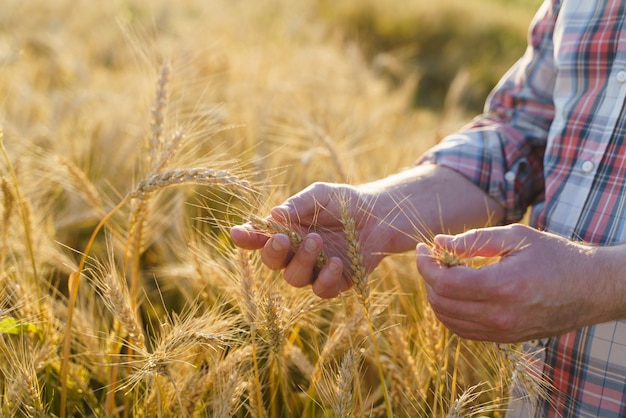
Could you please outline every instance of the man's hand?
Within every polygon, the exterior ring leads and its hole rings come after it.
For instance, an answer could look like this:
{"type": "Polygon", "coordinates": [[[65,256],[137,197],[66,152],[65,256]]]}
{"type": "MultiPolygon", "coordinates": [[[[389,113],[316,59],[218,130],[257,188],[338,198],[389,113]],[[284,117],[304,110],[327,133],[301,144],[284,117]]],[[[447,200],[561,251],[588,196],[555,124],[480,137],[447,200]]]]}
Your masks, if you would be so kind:
{"type": "Polygon", "coordinates": [[[626,263],[617,261],[620,255],[610,247],[596,247],[572,242],[564,238],[519,224],[507,226],[472,230],[456,236],[439,235],[435,238],[433,250],[423,243],[417,246],[417,266],[426,283],[428,299],[439,319],[451,330],[464,338],[502,342],[518,342],[562,334],[582,326],[608,321],[622,314],[624,294],[623,277],[616,277],[615,267],[626,263]],[[501,257],[498,262],[476,269],[461,265],[448,268],[433,255],[442,250],[453,252],[461,257],[501,257]]]}
{"type": "Polygon", "coordinates": [[[313,290],[318,296],[326,298],[334,297],[351,286],[350,272],[346,268],[346,249],[344,229],[341,219],[341,204],[347,205],[347,211],[354,220],[358,235],[362,259],[367,272],[371,271],[386,255],[414,249],[416,242],[427,239],[440,232],[444,225],[447,231],[457,232],[468,226],[483,226],[490,222],[498,221],[503,216],[503,208],[462,175],[450,169],[426,163],[377,181],[356,186],[322,183],[315,183],[271,210],[270,217],[273,221],[292,229],[303,238],[303,244],[294,253],[287,235],[276,234],[269,237],[249,223],[231,228],[231,239],[237,247],[254,250],[261,249],[262,261],[271,269],[284,269],[285,280],[297,288],[311,284],[313,290]],[[329,260],[320,270],[314,267],[322,247],[329,260]],[[465,205],[457,205],[460,198],[465,205]]]}

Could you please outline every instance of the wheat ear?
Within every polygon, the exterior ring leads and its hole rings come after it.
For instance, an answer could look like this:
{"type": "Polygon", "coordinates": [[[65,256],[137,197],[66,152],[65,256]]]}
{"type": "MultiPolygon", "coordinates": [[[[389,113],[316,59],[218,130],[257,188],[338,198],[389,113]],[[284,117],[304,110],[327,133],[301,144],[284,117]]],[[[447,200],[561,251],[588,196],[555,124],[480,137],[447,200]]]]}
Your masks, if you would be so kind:
{"type": "Polygon", "coordinates": [[[105,303],[126,331],[131,342],[135,344],[138,348],[145,351],[145,338],[133,309],[127,293],[122,290],[116,277],[111,274],[106,274],[101,285],[105,303]]]}
{"type": "Polygon", "coordinates": [[[150,157],[155,169],[160,160],[160,154],[163,142],[163,136],[165,116],[164,113],[167,103],[167,85],[169,81],[170,71],[169,65],[163,64],[160,69],[156,87],[154,107],[151,110],[151,122],[150,124],[151,132],[149,148],[150,157]]]}
{"type": "Polygon", "coordinates": [[[481,395],[485,394],[485,390],[478,390],[486,383],[480,383],[464,390],[451,404],[446,414],[446,418],[463,418],[476,416],[483,417],[498,411],[501,407],[498,401],[485,403],[482,404],[478,401],[481,395]]]}
{"type": "Polygon", "coordinates": [[[332,407],[333,415],[338,418],[341,418],[353,416],[354,403],[353,394],[353,385],[356,367],[356,357],[352,349],[348,349],[342,359],[336,379],[336,394],[335,403],[332,407]]]}
{"type": "Polygon", "coordinates": [[[148,195],[157,190],[176,185],[186,184],[215,185],[233,187],[240,190],[249,191],[253,189],[249,181],[241,179],[225,170],[214,170],[201,167],[195,168],[187,168],[164,171],[150,176],[140,182],[134,191],[130,193],[129,198],[137,198],[148,195]]]}
{"type": "Polygon", "coordinates": [[[257,309],[258,310],[253,271],[251,265],[248,251],[240,249],[238,249],[237,252],[239,263],[241,279],[241,285],[240,289],[241,293],[244,311],[244,316],[252,330],[256,328],[257,309]]]}
{"type": "Polygon", "coordinates": [[[541,399],[547,399],[549,396],[548,392],[550,388],[549,383],[543,380],[539,372],[535,368],[532,355],[526,356],[520,349],[511,344],[495,343],[497,349],[504,361],[504,365],[505,372],[512,373],[511,384],[515,389],[519,389],[523,392],[512,395],[518,397],[514,400],[521,400],[527,403],[532,407],[541,399]]]}
{"type": "Polygon", "coordinates": [[[322,128],[311,121],[305,120],[306,125],[312,132],[315,138],[325,147],[329,154],[334,168],[338,177],[339,181],[344,183],[348,181],[348,177],[342,163],[342,159],[332,139],[326,134],[322,128]]]}
{"type": "Polygon", "coordinates": [[[83,170],[70,160],[61,156],[56,156],[55,159],[58,164],[64,167],[67,173],[74,181],[78,189],[85,197],[87,202],[88,202],[94,207],[100,209],[102,208],[102,200],[98,191],[94,185],[83,170]]]}
{"type": "Polygon", "coordinates": [[[341,214],[341,222],[343,226],[346,237],[347,255],[350,268],[351,279],[354,284],[354,288],[367,312],[370,308],[370,289],[367,274],[363,262],[358,234],[354,219],[349,212],[347,202],[340,202],[341,214]]]}
{"type": "Polygon", "coordinates": [[[11,224],[11,220],[15,207],[15,197],[11,189],[9,181],[3,177],[0,180],[0,189],[2,190],[3,198],[3,205],[2,228],[1,232],[2,240],[0,247],[0,267],[2,272],[6,271],[4,265],[8,248],[9,229],[11,224]]]}

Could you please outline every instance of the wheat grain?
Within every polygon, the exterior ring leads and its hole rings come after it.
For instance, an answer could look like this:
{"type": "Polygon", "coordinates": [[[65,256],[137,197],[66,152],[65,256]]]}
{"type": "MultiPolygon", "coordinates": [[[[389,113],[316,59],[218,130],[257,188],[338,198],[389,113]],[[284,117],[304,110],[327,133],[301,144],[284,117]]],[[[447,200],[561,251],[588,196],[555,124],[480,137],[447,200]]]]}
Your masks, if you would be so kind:
{"type": "Polygon", "coordinates": [[[434,256],[440,263],[448,267],[451,267],[465,265],[467,264],[466,260],[465,260],[459,256],[454,252],[443,249],[439,249],[441,250],[436,251],[434,256]]]}

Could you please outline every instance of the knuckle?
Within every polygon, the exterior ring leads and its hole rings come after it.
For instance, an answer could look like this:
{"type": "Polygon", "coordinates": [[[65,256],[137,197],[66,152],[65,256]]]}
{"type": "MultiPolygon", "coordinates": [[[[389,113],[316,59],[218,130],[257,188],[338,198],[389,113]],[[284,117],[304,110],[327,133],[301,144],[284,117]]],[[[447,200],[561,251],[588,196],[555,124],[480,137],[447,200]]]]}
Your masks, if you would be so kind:
{"type": "Polygon", "coordinates": [[[510,232],[519,233],[527,230],[527,226],[524,225],[519,223],[516,223],[509,225],[510,232]]]}
{"type": "Polygon", "coordinates": [[[317,181],[313,183],[307,188],[307,189],[315,195],[323,195],[329,192],[331,186],[329,184],[324,182],[317,181]]]}

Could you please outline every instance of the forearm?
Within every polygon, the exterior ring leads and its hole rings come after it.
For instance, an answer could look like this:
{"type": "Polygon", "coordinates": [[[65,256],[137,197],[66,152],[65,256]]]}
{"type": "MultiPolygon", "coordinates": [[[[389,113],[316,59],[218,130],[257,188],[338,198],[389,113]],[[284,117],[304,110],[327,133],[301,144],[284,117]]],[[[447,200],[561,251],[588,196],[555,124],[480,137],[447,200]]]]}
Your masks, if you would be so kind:
{"type": "Polygon", "coordinates": [[[376,214],[380,219],[381,235],[389,237],[386,251],[397,253],[413,249],[417,242],[429,240],[437,233],[458,233],[468,229],[492,225],[499,222],[503,215],[503,207],[464,176],[451,169],[431,164],[420,165],[378,181],[362,185],[359,189],[375,196],[379,199],[376,205],[376,214]]]}
{"type": "Polygon", "coordinates": [[[589,259],[588,267],[585,271],[587,277],[582,277],[586,284],[592,305],[589,310],[595,317],[588,318],[587,325],[615,320],[626,319],[626,244],[613,246],[591,247],[587,252],[589,259]]]}

